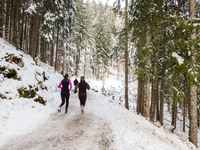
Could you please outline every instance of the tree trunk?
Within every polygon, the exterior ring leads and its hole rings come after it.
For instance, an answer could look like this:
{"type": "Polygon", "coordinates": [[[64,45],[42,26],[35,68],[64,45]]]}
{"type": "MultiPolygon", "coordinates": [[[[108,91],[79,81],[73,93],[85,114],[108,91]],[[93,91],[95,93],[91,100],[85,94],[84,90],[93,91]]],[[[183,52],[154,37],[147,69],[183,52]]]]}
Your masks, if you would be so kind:
{"type": "Polygon", "coordinates": [[[12,43],[17,44],[15,43],[16,39],[16,35],[17,37],[16,32],[17,28],[16,27],[16,19],[17,11],[16,13],[17,5],[17,0],[14,0],[13,3],[13,10],[12,10],[14,15],[13,16],[13,24],[14,22],[13,27],[13,38],[12,43]]]}
{"type": "Polygon", "coordinates": [[[129,60],[128,53],[128,30],[127,32],[128,28],[127,30],[128,18],[128,0],[126,0],[125,13],[125,108],[129,109],[128,96],[128,58],[129,60]]]}
{"type": "MultiPolygon", "coordinates": [[[[190,85],[190,97],[189,101],[190,105],[190,124],[189,135],[189,139],[195,146],[199,146],[196,144],[198,143],[197,136],[197,104],[197,89],[196,85],[190,85]]],[[[191,72],[194,77],[196,77],[196,71],[194,67],[196,62],[195,59],[195,50],[194,46],[192,46],[191,53],[191,72]]],[[[196,11],[195,8],[195,0],[190,0],[189,3],[189,12],[190,18],[191,20],[196,17],[195,16],[196,11]]],[[[193,34],[190,35],[190,39],[192,40],[196,39],[196,36],[195,31],[194,29],[193,34]]]]}
{"type": "Polygon", "coordinates": [[[13,38],[13,25],[14,11],[13,13],[14,7],[14,0],[11,0],[11,10],[10,19],[10,23],[9,36],[9,41],[12,42],[13,38]]]}
{"type": "Polygon", "coordinates": [[[0,37],[3,37],[3,33],[4,19],[4,13],[3,15],[4,11],[4,7],[5,8],[4,4],[4,0],[1,0],[0,5],[1,5],[0,8],[0,37]]]}
{"type": "Polygon", "coordinates": [[[86,77],[86,47],[85,49],[85,53],[84,57],[85,57],[84,70],[84,77],[86,77]]]}
{"type": "Polygon", "coordinates": [[[185,125],[186,111],[186,99],[184,97],[183,104],[183,132],[185,132],[185,125]]]}
{"type": "Polygon", "coordinates": [[[145,117],[149,117],[149,112],[150,114],[149,109],[150,95],[150,82],[149,82],[145,84],[144,87],[144,100],[143,115],[145,117]]]}
{"type": "Polygon", "coordinates": [[[27,35],[29,32],[27,30],[28,26],[27,28],[28,24],[28,17],[26,14],[25,18],[25,22],[24,33],[23,32],[25,44],[23,45],[23,49],[24,47],[27,51],[28,49],[28,47],[29,43],[28,45],[27,35]]]}
{"type": "Polygon", "coordinates": [[[173,95],[173,99],[172,110],[172,119],[171,126],[172,124],[175,128],[176,124],[177,112],[177,102],[175,98],[176,97],[174,93],[173,95]]]}
{"type": "Polygon", "coordinates": [[[165,87],[164,84],[165,86],[164,81],[164,68],[163,67],[165,66],[162,66],[162,73],[163,71],[161,78],[161,82],[160,97],[160,120],[159,120],[161,125],[163,125],[163,121],[164,107],[164,91],[165,87]]]}
{"type": "MultiPolygon", "coordinates": [[[[38,14],[38,18],[37,18],[37,27],[38,29],[37,29],[37,36],[36,37],[38,38],[36,39],[37,43],[36,43],[36,51],[35,51],[35,57],[39,57],[39,44],[40,44],[39,32],[38,31],[39,31],[39,27],[40,27],[40,18],[38,14]]],[[[45,47],[46,45],[45,45],[45,41],[44,41],[44,51],[45,51],[45,54],[46,54],[46,47],[45,47]]],[[[46,56],[46,55],[45,55],[46,56]]],[[[46,61],[45,62],[46,62],[46,61]]]]}
{"type": "Polygon", "coordinates": [[[24,18],[25,14],[24,16],[25,12],[24,13],[25,10],[23,6],[22,11],[21,21],[22,20],[21,26],[20,39],[20,47],[23,48],[23,41],[24,35],[23,37],[24,33],[24,18]]]}
{"type": "Polygon", "coordinates": [[[154,78],[153,76],[152,87],[152,97],[151,101],[150,116],[150,120],[154,122],[156,113],[156,108],[158,100],[158,61],[157,63],[159,55],[158,49],[155,54],[155,59],[153,73],[154,78]]]}
{"type": "Polygon", "coordinates": [[[139,78],[138,80],[138,90],[137,103],[137,114],[141,114],[140,113],[142,114],[143,98],[143,86],[144,86],[141,80],[139,78]]]}
{"type": "Polygon", "coordinates": [[[118,10],[120,10],[121,4],[120,5],[120,0],[118,0],[118,10]]]}
{"type": "Polygon", "coordinates": [[[55,65],[55,70],[58,71],[57,68],[57,58],[58,60],[57,56],[58,58],[58,54],[59,40],[59,28],[58,26],[57,33],[57,37],[56,48],[56,52],[55,65]]]}
{"type": "Polygon", "coordinates": [[[30,40],[29,53],[33,58],[34,60],[36,56],[37,46],[38,32],[39,28],[38,24],[39,26],[38,20],[39,22],[39,14],[34,14],[32,17],[30,27],[30,40]]]}
{"type": "MultiPolygon", "coordinates": [[[[186,119],[185,121],[186,115],[186,98],[184,98],[183,101],[183,132],[185,132],[185,125],[186,119]]],[[[187,90],[186,79],[186,75],[183,76],[185,76],[184,83],[184,92],[187,97],[187,90]]]]}
{"type": "Polygon", "coordinates": [[[50,64],[53,68],[54,60],[54,48],[55,44],[54,39],[54,30],[53,28],[53,32],[52,39],[53,37],[53,42],[51,46],[51,59],[50,64]]]}
{"type": "Polygon", "coordinates": [[[63,63],[62,67],[64,67],[62,69],[65,75],[66,71],[66,46],[64,46],[64,49],[63,54],[64,52],[63,57],[63,63]]]}
{"type": "Polygon", "coordinates": [[[17,0],[15,0],[15,6],[14,21],[14,36],[13,43],[15,44],[17,51],[18,49],[18,21],[19,23],[18,19],[19,13],[18,15],[19,11],[19,1],[17,0]]]}
{"type": "Polygon", "coordinates": [[[197,128],[197,93],[196,89],[197,89],[195,85],[191,86],[190,87],[190,102],[189,100],[190,104],[190,122],[189,135],[189,139],[196,147],[197,145],[197,131],[198,133],[197,128]]]}
{"type": "MultiPolygon", "coordinates": [[[[150,111],[149,105],[150,101],[150,78],[148,78],[147,81],[148,82],[144,84],[144,101],[143,112],[143,116],[145,117],[149,117],[150,111]]],[[[146,44],[149,44],[150,42],[150,37],[148,33],[149,33],[149,27],[147,24],[147,29],[148,29],[146,33],[146,44]]],[[[150,56],[147,56],[147,64],[145,65],[150,66],[150,56]]]]}
{"type": "Polygon", "coordinates": [[[45,59],[45,47],[44,43],[45,45],[44,41],[44,37],[41,37],[40,40],[40,57],[41,61],[45,63],[46,62],[45,59]]]}
{"type": "Polygon", "coordinates": [[[188,109],[187,107],[188,113],[188,118],[190,121],[190,115],[191,117],[190,112],[191,112],[190,109],[190,86],[187,86],[188,90],[187,92],[188,100],[187,98],[188,109]]]}
{"type": "Polygon", "coordinates": [[[5,34],[6,40],[10,41],[9,40],[9,28],[10,30],[9,24],[10,10],[10,0],[7,0],[7,4],[6,13],[6,19],[5,30],[5,34]]]}
{"type": "Polygon", "coordinates": [[[18,28],[16,29],[18,29],[17,33],[18,35],[17,39],[18,47],[20,47],[21,36],[20,32],[21,34],[21,29],[22,17],[21,19],[22,14],[21,11],[22,11],[21,7],[22,7],[23,0],[18,0],[18,13],[17,17],[18,15],[17,24],[18,28]]]}
{"type": "MultiPolygon", "coordinates": [[[[79,63],[79,60],[80,58],[78,53],[75,58],[76,58],[76,62],[75,75],[78,76],[79,63]]],[[[80,51],[79,49],[77,53],[81,52],[80,51]]]]}
{"type": "Polygon", "coordinates": [[[28,15],[26,15],[26,19],[25,28],[24,34],[25,44],[24,46],[26,50],[29,50],[30,42],[30,33],[29,35],[30,31],[30,28],[29,27],[31,23],[31,18],[28,17],[28,15]]]}

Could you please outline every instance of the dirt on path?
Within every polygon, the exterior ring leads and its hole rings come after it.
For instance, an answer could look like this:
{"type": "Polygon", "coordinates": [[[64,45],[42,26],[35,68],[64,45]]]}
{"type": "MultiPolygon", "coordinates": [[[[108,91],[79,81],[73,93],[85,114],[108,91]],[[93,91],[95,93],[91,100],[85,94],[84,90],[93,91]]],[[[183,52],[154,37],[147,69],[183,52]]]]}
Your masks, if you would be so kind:
{"type": "Polygon", "coordinates": [[[69,110],[68,108],[69,113],[64,114],[64,107],[62,108],[61,113],[57,113],[52,114],[49,120],[41,125],[40,127],[33,131],[24,135],[18,136],[19,137],[14,137],[7,142],[4,146],[0,148],[2,150],[42,150],[46,149],[51,150],[107,150],[115,149],[113,145],[114,137],[112,130],[108,121],[104,120],[104,115],[100,116],[98,112],[96,115],[95,111],[101,111],[100,103],[101,102],[89,96],[87,100],[85,110],[85,114],[81,115],[78,97],[77,94],[72,93],[70,99],[69,110]]]}

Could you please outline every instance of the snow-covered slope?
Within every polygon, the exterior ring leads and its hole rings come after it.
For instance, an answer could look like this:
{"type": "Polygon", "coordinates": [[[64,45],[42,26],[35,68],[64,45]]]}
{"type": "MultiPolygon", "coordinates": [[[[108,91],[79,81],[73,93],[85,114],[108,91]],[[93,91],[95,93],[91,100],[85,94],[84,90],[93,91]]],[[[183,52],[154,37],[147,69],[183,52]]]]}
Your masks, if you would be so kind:
{"type": "MultiPolygon", "coordinates": [[[[10,45],[6,42],[0,39],[0,67],[4,67],[8,69],[15,69],[17,72],[17,79],[15,79],[4,77],[7,72],[3,70],[0,74],[0,149],[56,149],[68,149],[73,150],[77,149],[86,150],[110,149],[119,150],[140,150],[144,149],[149,150],[183,150],[198,149],[187,140],[184,140],[164,129],[157,127],[141,116],[133,112],[134,103],[130,103],[132,111],[124,108],[124,101],[120,101],[120,97],[123,97],[123,84],[119,81],[115,80],[115,82],[107,80],[104,81],[104,87],[107,89],[105,93],[102,87],[103,82],[85,78],[90,85],[92,90],[88,91],[88,97],[84,115],[80,115],[80,112],[78,96],[72,92],[70,98],[69,113],[64,115],[64,111],[57,113],[57,108],[61,101],[60,98],[60,91],[57,86],[63,77],[53,70],[55,69],[43,63],[40,66],[36,65],[30,56],[19,51],[16,51],[14,47],[10,45]],[[34,98],[21,98],[17,88],[31,89],[38,89],[34,98]],[[19,67],[15,62],[11,63],[4,57],[12,53],[24,61],[24,67],[19,67]],[[33,100],[39,96],[41,96],[46,102],[46,106],[33,100]],[[115,95],[115,97],[107,96],[109,95],[115,95]]],[[[132,86],[133,94],[135,95],[135,90],[132,86]]],[[[70,77],[73,82],[74,77],[70,77]]]]}
{"type": "Polygon", "coordinates": [[[42,62],[40,66],[36,65],[32,58],[28,55],[20,51],[18,51],[11,45],[7,43],[7,42],[0,38],[0,68],[6,67],[6,70],[0,72],[0,140],[0,145],[8,138],[13,135],[27,131],[35,125],[44,121],[49,118],[49,113],[55,112],[60,102],[60,98],[59,91],[57,87],[62,78],[62,76],[56,72],[53,68],[43,63],[42,62]],[[38,89],[34,98],[30,98],[19,97],[18,89],[23,88],[28,90],[33,89],[31,90],[38,89]],[[16,63],[7,61],[5,57],[10,54],[14,54],[17,58],[21,58],[24,63],[24,67],[19,67],[16,63]],[[17,72],[17,79],[10,78],[4,77],[4,74],[8,73],[10,69],[15,69],[17,72]],[[38,102],[33,101],[39,96],[43,97],[44,101],[47,101],[46,106],[38,102]],[[43,80],[45,76],[48,80],[43,80]]]}

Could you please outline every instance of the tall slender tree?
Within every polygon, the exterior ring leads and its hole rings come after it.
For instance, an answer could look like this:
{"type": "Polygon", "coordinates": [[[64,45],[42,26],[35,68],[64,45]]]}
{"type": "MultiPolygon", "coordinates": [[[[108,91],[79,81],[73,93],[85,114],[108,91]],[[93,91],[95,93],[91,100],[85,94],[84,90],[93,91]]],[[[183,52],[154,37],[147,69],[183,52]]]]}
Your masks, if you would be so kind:
{"type": "MultiPolygon", "coordinates": [[[[150,103],[150,78],[148,75],[146,81],[144,84],[144,109],[143,116],[145,117],[149,117],[150,113],[149,105],[150,103]]],[[[146,39],[146,44],[148,45],[150,42],[150,37],[149,33],[150,31],[150,27],[147,23],[146,39]]],[[[147,55],[146,60],[146,65],[150,67],[150,55],[147,55]]]]}
{"type": "MultiPolygon", "coordinates": [[[[198,142],[197,133],[197,88],[195,84],[196,83],[191,83],[190,88],[190,95],[189,99],[190,107],[190,125],[189,134],[189,138],[192,143],[197,146],[197,140],[198,142]]],[[[190,67],[193,78],[196,78],[195,64],[196,62],[195,57],[196,51],[194,46],[192,46],[191,49],[191,65],[190,67]]],[[[196,10],[195,9],[195,0],[190,0],[189,3],[189,12],[191,23],[195,17],[196,10]]],[[[194,29],[193,32],[190,36],[191,41],[196,39],[196,34],[194,29]]]]}
{"type": "Polygon", "coordinates": [[[126,0],[125,7],[125,106],[128,110],[129,109],[128,94],[128,71],[129,73],[128,68],[128,58],[129,60],[128,53],[128,0],[126,0]]]}
{"type": "Polygon", "coordinates": [[[4,14],[3,16],[5,6],[4,5],[4,0],[1,0],[0,5],[0,37],[3,37],[3,33],[4,19],[4,14]]]}
{"type": "MultiPolygon", "coordinates": [[[[40,25],[39,20],[40,18],[39,13],[40,12],[36,11],[34,12],[33,13],[31,18],[30,29],[30,42],[29,49],[29,53],[33,58],[34,60],[36,57],[37,46],[39,27],[40,25]]],[[[33,0],[33,5],[36,6],[35,8],[36,10],[37,6],[38,0],[33,0]]]]}

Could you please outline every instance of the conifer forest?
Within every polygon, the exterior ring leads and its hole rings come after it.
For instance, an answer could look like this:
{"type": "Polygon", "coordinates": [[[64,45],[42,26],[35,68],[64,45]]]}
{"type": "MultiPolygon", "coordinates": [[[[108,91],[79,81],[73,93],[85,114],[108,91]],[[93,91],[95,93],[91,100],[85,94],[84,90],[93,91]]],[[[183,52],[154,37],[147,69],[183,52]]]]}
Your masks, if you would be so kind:
{"type": "Polygon", "coordinates": [[[102,80],[111,73],[109,67],[117,68],[119,73],[119,78],[124,78],[125,106],[129,110],[129,84],[134,80],[138,80],[137,107],[137,113],[154,123],[159,122],[162,126],[165,113],[165,108],[171,112],[171,117],[172,133],[176,128],[177,119],[181,119],[183,124],[182,129],[184,132],[189,127],[189,139],[193,144],[197,146],[198,140],[197,133],[200,126],[200,0],[118,0],[112,6],[91,0],[0,0],[0,37],[4,39],[14,46],[18,50],[23,51],[31,56],[37,64],[41,61],[52,66],[61,74],[68,73],[76,76],[81,70],[85,76],[92,74],[98,79],[102,80]],[[122,7],[122,2],[126,5],[122,7]],[[181,117],[177,118],[180,113],[181,117]],[[124,76],[120,76],[122,72],[124,76]]]}

